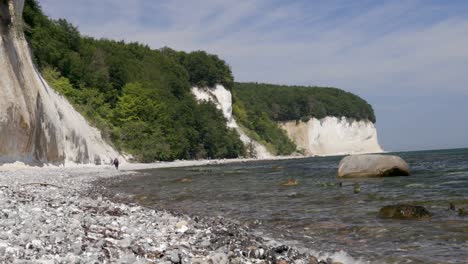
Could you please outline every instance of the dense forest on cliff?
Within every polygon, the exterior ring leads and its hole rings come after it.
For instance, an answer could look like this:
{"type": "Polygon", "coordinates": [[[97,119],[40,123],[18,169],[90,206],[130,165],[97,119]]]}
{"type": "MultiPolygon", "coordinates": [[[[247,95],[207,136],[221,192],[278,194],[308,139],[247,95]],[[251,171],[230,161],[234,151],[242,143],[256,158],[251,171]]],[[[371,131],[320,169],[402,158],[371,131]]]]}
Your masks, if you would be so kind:
{"type": "Polygon", "coordinates": [[[168,48],[154,50],[142,44],[91,38],[81,36],[76,27],[62,19],[55,21],[44,15],[36,0],[27,0],[24,8],[25,33],[32,48],[36,64],[49,84],[67,98],[90,122],[101,130],[104,136],[118,148],[134,155],[138,160],[145,161],[204,158],[233,158],[244,155],[245,151],[237,133],[233,130],[226,128],[226,121],[220,111],[211,103],[197,103],[189,90],[192,85],[213,85],[218,82],[232,88],[233,78],[229,66],[216,56],[200,51],[188,53],[174,51],[168,48]]]}
{"type": "Polygon", "coordinates": [[[269,118],[275,121],[280,121],[299,120],[306,121],[312,117],[319,119],[329,116],[345,117],[360,120],[368,120],[375,123],[376,119],[371,105],[361,98],[349,92],[344,91],[340,89],[328,87],[315,87],[293,86],[278,85],[259,83],[235,83],[233,93],[239,104],[241,104],[248,110],[247,117],[259,112],[268,114],[269,118]]]}

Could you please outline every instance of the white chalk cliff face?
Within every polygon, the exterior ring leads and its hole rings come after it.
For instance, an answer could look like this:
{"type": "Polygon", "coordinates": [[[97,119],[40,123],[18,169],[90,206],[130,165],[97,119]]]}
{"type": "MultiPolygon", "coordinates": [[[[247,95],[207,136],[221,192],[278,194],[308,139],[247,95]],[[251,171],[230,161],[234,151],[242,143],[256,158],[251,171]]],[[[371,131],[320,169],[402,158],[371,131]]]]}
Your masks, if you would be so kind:
{"type": "MultiPolygon", "coordinates": [[[[373,123],[369,121],[359,121],[343,118],[331,117],[327,117],[319,120],[314,118],[305,123],[293,121],[281,122],[280,127],[284,129],[297,146],[298,150],[302,150],[305,155],[339,155],[346,154],[377,153],[383,151],[378,142],[376,129],[373,123]]],[[[193,87],[192,92],[198,101],[211,101],[222,111],[224,116],[227,120],[227,126],[236,129],[240,136],[241,141],[246,145],[253,141],[257,158],[270,158],[274,156],[262,145],[257,142],[251,140],[238,125],[232,114],[232,95],[226,88],[221,85],[217,85],[213,88],[205,88],[193,87]]]]}
{"type": "Polygon", "coordinates": [[[279,125],[287,131],[288,136],[296,143],[298,150],[303,150],[305,155],[334,155],[349,154],[372,153],[377,153],[383,151],[378,142],[376,129],[373,123],[369,121],[359,121],[343,118],[331,117],[327,117],[319,120],[314,118],[305,123],[293,121],[283,122],[279,125]]]}
{"type": "Polygon", "coordinates": [[[222,111],[224,116],[227,121],[227,127],[235,129],[239,133],[241,141],[246,145],[253,144],[254,149],[257,159],[265,159],[270,158],[274,156],[261,144],[255,141],[248,137],[242,129],[238,125],[232,114],[232,97],[231,92],[221,85],[217,85],[212,88],[204,87],[206,88],[192,87],[192,92],[198,101],[210,101],[214,103],[218,109],[222,111]]]}
{"type": "Polygon", "coordinates": [[[29,48],[22,30],[22,12],[25,0],[10,0],[8,1],[0,1],[0,31],[1,35],[0,44],[0,164],[19,161],[29,164],[48,164],[89,163],[107,162],[112,158],[120,156],[114,149],[104,142],[98,130],[90,126],[82,116],[71,106],[69,102],[49,87],[33,64],[29,48]]]}

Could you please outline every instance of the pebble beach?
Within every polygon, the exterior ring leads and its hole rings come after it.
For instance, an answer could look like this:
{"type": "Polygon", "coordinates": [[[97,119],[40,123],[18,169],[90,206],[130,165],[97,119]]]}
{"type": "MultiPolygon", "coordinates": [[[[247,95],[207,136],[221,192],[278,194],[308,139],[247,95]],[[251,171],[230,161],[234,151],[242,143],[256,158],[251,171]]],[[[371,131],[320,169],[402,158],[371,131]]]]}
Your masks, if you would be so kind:
{"type": "MultiPolygon", "coordinates": [[[[143,207],[130,201],[122,202],[104,194],[106,191],[96,183],[115,179],[136,172],[130,171],[118,171],[109,166],[91,166],[64,168],[57,167],[43,168],[30,168],[0,167],[0,263],[201,263],[309,263],[334,264],[341,263],[329,258],[318,258],[311,253],[254,235],[249,228],[222,217],[210,218],[183,215],[143,207]]],[[[194,162],[186,163],[173,163],[172,166],[193,166],[194,162]]],[[[127,169],[135,169],[139,166],[128,166],[127,169]]],[[[171,165],[160,164],[153,167],[171,165]]],[[[199,164],[206,165],[207,161],[199,164]]]]}

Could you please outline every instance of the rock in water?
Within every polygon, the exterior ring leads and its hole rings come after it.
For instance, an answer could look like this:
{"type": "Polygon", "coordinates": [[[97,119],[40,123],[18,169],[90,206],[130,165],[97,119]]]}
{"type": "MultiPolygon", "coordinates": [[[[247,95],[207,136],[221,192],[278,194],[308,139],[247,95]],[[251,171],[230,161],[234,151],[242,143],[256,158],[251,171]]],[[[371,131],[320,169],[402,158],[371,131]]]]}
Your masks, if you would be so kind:
{"type": "Polygon", "coordinates": [[[19,161],[29,164],[40,164],[49,163],[62,164],[67,162],[76,163],[99,163],[120,156],[114,149],[104,142],[99,131],[89,125],[85,119],[76,111],[68,101],[48,86],[33,63],[28,45],[22,29],[23,21],[22,16],[24,0],[0,1],[0,146],[0,164],[19,161]]]}
{"type": "Polygon", "coordinates": [[[355,194],[362,192],[361,191],[361,189],[359,183],[355,183],[353,190],[355,194]]]}
{"type": "Polygon", "coordinates": [[[183,183],[191,183],[192,181],[192,179],[190,178],[183,178],[176,180],[176,182],[183,183]]]}
{"type": "Polygon", "coordinates": [[[281,183],[281,186],[289,187],[290,186],[297,186],[299,184],[297,180],[293,179],[289,179],[286,181],[281,183]]]}
{"type": "Polygon", "coordinates": [[[401,176],[406,176],[410,175],[408,164],[401,158],[397,156],[370,154],[364,155],[353,155],[343,158],[339,164],[338,173],[338,177],[350,178],[357,177],[378,177],[401,176]]]}
{"type": "Polygon", "coordinates": [[[459,208],[458,213],[458,215],[463,217],[468,216],[468,210],[464,208],[459,208]]]}
{"type": "Polygon", "coordinates": [[[403,219],[422,219],[431,217],[432,214],[425,208],[421,206],[408,205],[404,204],[393,205],[385,206],[381,208],[378,215],[380,218],[403,219]]]}

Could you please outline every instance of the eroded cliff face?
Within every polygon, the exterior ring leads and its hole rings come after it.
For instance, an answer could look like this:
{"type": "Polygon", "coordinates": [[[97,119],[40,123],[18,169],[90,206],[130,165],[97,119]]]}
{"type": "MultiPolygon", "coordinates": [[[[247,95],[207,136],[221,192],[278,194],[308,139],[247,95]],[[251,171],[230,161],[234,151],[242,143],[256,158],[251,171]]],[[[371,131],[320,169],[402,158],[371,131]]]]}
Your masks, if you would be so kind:
{"type": "Polygon", "coordinates": [[[82,116],[72,108],[69,102],[49,87],[35,67],[33,63],[28,45],[22,30],[22,13],[24,0],[0,1],[0,152],[0,164],[19,161],[29,164],[34,164],[101,163],[115,157],[121,157],[114,149],[104,142],[98,130],[90,126],[82,116]]]}
{"type": "MultiPolygon", "coordinates": [[[[313,118],[306,122],[287,121],[279,123],[280,127],[286,131],[288,136],[296,143],[297,149],[307,156],[317,155],[321,156],[368,153],[377,153],[383,151],[378,142],[376,129],[373,123],[369,121],[359,121],[343,118],[331,117],[327,117],[320,120],[313,118]]],[[[258,158],[265,159],[274,157],[264,146],[248,137],[244,131],[238,125],[232,114],[232,95],[226,88],[221,85],[211,88],[205,88],[193,87],[192,92],[198,101],[211,101],[222,111],[224,116],[227,120],[227,126],[236,129],[240,136],[241,141],[246,145],[253,143],[258,158]]]]}
{"type": "Polygon", "coordinates": [[[305,155],[336,155],[349,154],[372,153],[377,153],[383,151],[378,142],[377,133],[376,129],[373,123],[369,121],[359,121],[343,118],[331,117],[327,117],[319,120],[312,117],[308,122],[294,121],[283,122],[279,125],[287,131],[288,136],[296,143],[298,150],[302,150],[305,155]]]}
{"type": "Polygon", "coordinates": [[[274,156],[266,148],[266,147],[247,136],[245,132],[242,129],[237,123],[232,114],[232,96],[231,92],[221,85],[216,85],[215,87],[209,88],[192,87],[192,92],[198,101],[210,101],[214,103],[218,109],[222,111],[224,116],[227,121],[227,127],[235,129],[239,133],[241,141],[247,146],[252,145],[255,153],[255,157],[259,159],[266,159],[270,158],[274,156]]]}

